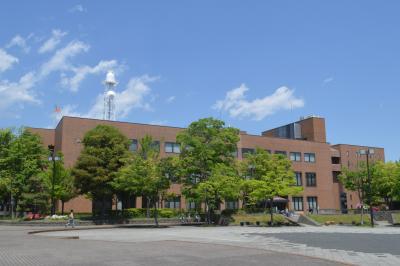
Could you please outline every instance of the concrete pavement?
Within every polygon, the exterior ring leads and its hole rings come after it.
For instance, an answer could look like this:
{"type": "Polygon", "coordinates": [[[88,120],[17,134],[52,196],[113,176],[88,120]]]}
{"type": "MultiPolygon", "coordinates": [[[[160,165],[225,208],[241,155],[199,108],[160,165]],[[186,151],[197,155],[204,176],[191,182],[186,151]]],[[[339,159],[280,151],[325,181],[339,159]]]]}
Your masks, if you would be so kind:
{"type": "MultiPolygon", "coordinates": [[[[400,246],[400,228],[388,227],[373,228],[340,226],[306,227],[284,227],[274,228],[252,227],[235,227],[175,227],[163,229],[115,229],[93,230],[70,232],[55,232],[40,234],[45,236],[60,237],[77,235],[84,240],[93,240],[132,243],[137,243],[167,241],[173,241],[195,243],[202,243],[210,245],[220,245],[286,253],[330,260],[347,264],[364,265],[400,265],[400,260],[397,247],[400,246]],[[300,239],[312,235],[316,235],[318,241],[312,239],[307,241],[300,239]],[[380,244],[382,249],[368,248],[369,243],[374,243],[375,247],[380,244]],[[349,243],[341,244],[341,239],[349,243]],[[391,248],[388,246],[398,246],[391,248]]],[[[281,255],[285,257],[290,255],[281,255]]]]}
{"type": "Polygon", "coordinates": [[[184,234],[191,232],[193,228],[183,227],[163,229],[110,229],[55,232],[29,235],[28,232],[36,229],[31,227],[0,226],[0,265],[55,265],[59,266],[70,265],[123,265],[146,266],[158,265],[173,266],[186,266],[227,265],[231,266],[258,265],[338,265],[338,263],[325,260],[246,247],[223,245],[216,243],[204,243],[204,241],[188,241],[184,234]],[[169,235],[182,236],[181,240],[164,239],[165,234],[169,235]],[[79,235],[80,239],[67,239],[65,238],[79,235]]]}

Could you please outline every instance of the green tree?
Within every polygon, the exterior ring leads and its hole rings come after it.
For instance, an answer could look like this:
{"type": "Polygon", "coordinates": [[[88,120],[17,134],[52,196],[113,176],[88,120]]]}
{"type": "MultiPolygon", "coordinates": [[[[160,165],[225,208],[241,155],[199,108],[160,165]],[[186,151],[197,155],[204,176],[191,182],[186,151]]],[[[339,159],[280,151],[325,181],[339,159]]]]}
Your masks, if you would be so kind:
{"type": "Polygon", "coordinates": [[[43,146],[39,136],[24,129],[20,129],[9,146],[8,156],[5,160],[6,167],[10,180],[9,191],[15,203],[16,209],[20,211],[36,211],[45,212],[49,206],[48,197],[42,174],[48,165],[48,152],[43,146]]]}
{"type": "Polygon", "coordinates": [[[392,206],[393,199],[398,198],[400,194],[400,162],[388,162],[378,161],[372,165],[372,171],[373,175],[372,182],[372,187],[375,192],[378,199],[382,199],[386,202],[384,203],[391,208],[392,206]]]}
{"type": "Polygon", "coordinates": [[[129,141],[119,130],[114,127],[106,125],[99,125],[86,133],[83,140],[84,147],[79,157],[72,170],[72,174],[75,180],[75,184],[80,194],[85,194],[92,198],[95,202],[100,202],[101,218],[104,219],[106,208],[106,202],[110,203],[115,191],[111,183],[115,178],[120,168],[124,165],[129,153],[128,151],[129,141]]]}
{"type": "MultiPolygon", "coordinates": [[[[61,210],[62,216],[64,213],[64,204],[68,201],[75,197],[77,193],[74,182],[74,178],[71,174],[71,170],[66,168],[65,167],[62,153],[58,153],[57,156],[60,159],[55,162],[54,191],[54,199],[61,201],[61,210]]],[[[46,171],[45,176],[46,184],[49,189],[48,193],[51,195],[52,191],[53,175],[53,164],[51,163],[46,171]]]]}
{"type": "Polygon", "coordinates": [[[213,210],[217,209],[219,205],[225,200],[236,200],[240,197],[241,180],[236,169],[233,167],[224,164],[220,163],[215,165],[211,172],[210,177],[206,180],[198,184],[194,189],[194,194],[199,198],[191,200],[195,201],[199,200],[205,203],[207,218],[208,223],[211,223],[211,217],[213,210]]]}
{"type": "Polygon", "coordinates": [[[11,190],[12,171],[11,164],[10,150],[13,140],[14,142],[15,136],[10,129],[0,129],[0,201],[10,204],[11,190]]]}
{"type": "Polygon", "coordinates": [[[239,130],[231,127],[225,127],[225,123],[223,121],[212,118],[204,118],[190,124],[188,128],[181,132],[177,136],[177,141],[181,146],[181,150],[180,157],[182,169],[184,169],[186,178],[185,182],[189,185],[193,183],[192,177],[196,175],[200,182],[208,179],[211,174],[212,169],[219,163],[230,165],[234,162],[235,156],[237,149],[237,143],[239,140],[239,130]]]}
{"type": "MultiPolygon", "coordinates": [[[[346,189],[357,192],[358,197],[360,201],[361,209],[361,224],[364,224],[364,204],[366,203],[371,206],[371,202],[366,202],[368,199],[369,193],[373,193],[373,191],[370,191],[370,185],[368,179],[367,168],[365,162],[360,162],[356,170],[350,170],[346,167],[342,168],[341,174],[339,176],[340,181],[346,189]]],[[[372,178],[374,176],[373,172],[374,164],[372,164],[370,169],[372,169],[370,173],[372,178]]]]}
{"type": "Polygon", "coordinates": [[[264,202],[265,209],[268,201],[269,202],[271,219],[271,223],[273,223],[273,211],[272,213],[273,199],[276,196],[282,196],[295,195],[302,191],[302,188],[295,186],[295,178],[294,173],[291,168],[291,163],[284,155],[272,155],[262,149],[257,148],[254,154],[248,154],[243,162],[245,171],[244,176],[246,177],[243,183],[244,191],[245,189],[250,203],[255,204],[260,202],[264,202]]]}
{"type": "Polygon", "coordinates": [[[189,199],[200,199],[203,195],[198,194],[199,190],[196,189],[199,184],[208,180],[217,164],[221,164],[233,167],[237,151],[237,144],[239,140],[239,130],[231,127],[226,127],[223,121],[212,118],[204,118],[190,124],[188,128],[184,130],[177,135],[177,142],[181,145],[180,162],[182,171],[181,174],[184,178],[181,180],[183,184],[182,194],[189,199]]]}
{"type": "Polygon", "coordinates": [[[127,192],[131,194],[140,195],[147,200],[148,203],[147,208],[150,204],[154,209],[154,221],[157,227],[158,225],[158,214],[157,205],[160,199],[160,197],[170,186],[170,181],[168,177],[165,173],[171,169],[171,167],[166,160],[160,160],[158,151],[154,148],[152,138],[149,136],[145,136],[140,142],[140,148],[137,153],[133,154],[128,161],[126,166],[120,169],[116,178],[112,183],[115,190],[120,191],[127,192]]]}

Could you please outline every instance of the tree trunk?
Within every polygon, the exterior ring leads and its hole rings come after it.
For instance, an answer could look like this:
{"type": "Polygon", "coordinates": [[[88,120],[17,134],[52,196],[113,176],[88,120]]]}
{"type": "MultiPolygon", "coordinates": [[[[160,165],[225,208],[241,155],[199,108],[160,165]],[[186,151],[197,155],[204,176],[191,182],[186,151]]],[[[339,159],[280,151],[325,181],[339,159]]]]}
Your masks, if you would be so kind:
{"type": "Polygon", "coordinates": [[[105,197],[103,194],[102,198],[101,209],[101,217],[102,223],[104,223],[105,215],[105,197]]]}
{"type": "Polygon", "coordinates": [[[61,200],[62,206],[61,211],[61,215],[64,215],[64,203],[66,202],[62,201],[61,200]]]}
{"type": "Polygon", "coordinates": [[[158,219],[158,215],[157,204],[157,200],[154,200],[154,221],[157,228],[159,226],[158,219]]]}
{"type": "Polygon", "coordinates": [[[361,208],[361,225],[365,224],[364,223],[364,206],[362,203],[361,208]]]}
{"type": "Polygon", "coordinates": [[[146,218],[150,218],[150,202],[149,197],[146,197],[146,218]]]}
{"type": "Polygon", "coordinates": [[[273,208],[272,210],[273,206],[273,199],[270,199],[270,211],[271,225],[273,225],[273,208]]]}

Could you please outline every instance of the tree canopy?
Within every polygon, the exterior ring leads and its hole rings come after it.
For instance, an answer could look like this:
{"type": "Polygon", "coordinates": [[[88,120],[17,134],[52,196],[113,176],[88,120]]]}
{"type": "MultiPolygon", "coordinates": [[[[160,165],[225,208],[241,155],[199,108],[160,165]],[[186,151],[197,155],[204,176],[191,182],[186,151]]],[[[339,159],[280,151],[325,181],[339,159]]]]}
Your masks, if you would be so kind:
{"type": "Polygon", "coordinates": [[[111,183],[115,178],[120,168],[124,165],[129,153],[128,154],[129,141],[119,130],[114,127],[106,125],[99,125],[86,133],[82,142],[84,146],[79,157],[72,170],[72,174],[75,179],[75,184],[80,194],[88,194],[92,199],[101,201],[101,213],[103,217],[105,213],[105,207],[106,201],[110,201],[115,191],[111,183]]]}

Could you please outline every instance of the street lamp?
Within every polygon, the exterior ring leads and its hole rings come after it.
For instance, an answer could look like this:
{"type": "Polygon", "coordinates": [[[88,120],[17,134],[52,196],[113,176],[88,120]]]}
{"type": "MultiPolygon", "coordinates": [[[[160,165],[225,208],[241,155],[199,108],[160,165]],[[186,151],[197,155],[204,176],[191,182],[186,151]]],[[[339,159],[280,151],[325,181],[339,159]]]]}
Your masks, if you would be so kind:
{"type": "Polygon", "coordinates": [[[60,160],[60,158],[56,156],[55,155],[55,146],[53,145],[48,145],[48,148],[50,152],[50,156],[48,159],[48,160],[53,162],[52,180],[51,199],[51,215],[54,215],[55,213],[55,207],[54,190],[55,184],[56,166],[56,161],[60,160]]]}
{"type": "Polygon", "coordinates": [[[372,202],[372,191],[371,178],[369,166],[369,157],[374,154],[374,149],[370,148],[366,148],[368,149],[363,149],[359,151],[359,155],[366,155],[367,176],[368,184],[368,198],[370,210],[370,215],[371,227],[374,227],[373,215],[372,202]]]}

